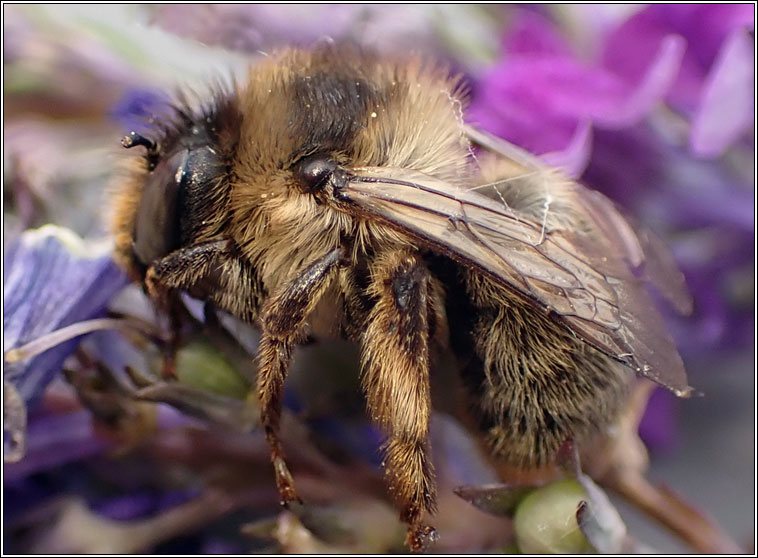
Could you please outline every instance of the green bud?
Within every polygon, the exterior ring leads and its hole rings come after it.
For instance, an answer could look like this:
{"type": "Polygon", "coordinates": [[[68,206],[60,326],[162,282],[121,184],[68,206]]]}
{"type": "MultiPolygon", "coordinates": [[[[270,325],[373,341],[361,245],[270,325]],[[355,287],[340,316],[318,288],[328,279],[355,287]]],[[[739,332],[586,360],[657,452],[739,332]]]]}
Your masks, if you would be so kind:
{"type": "Polygon", "coordinates": [[[176,354],[175,369],[179,380],[182,384],[220,395],[240,399],[245,398],[250,389],[249,385],[227,358],[211,344],[201,339],[196,339],[179,349],[176,354]]]}
{"type": "Polygon", "coordinates": [[[516,541],[521,551],[526,554],[574,554],[595,552],[580,529],[577,519],[577,512],[580,502],[588,500],[588,494],[575,479],[566,479],[551,483],[534,491],[524,498],[516,510],[514,517],[514,526],[516,541]]]}

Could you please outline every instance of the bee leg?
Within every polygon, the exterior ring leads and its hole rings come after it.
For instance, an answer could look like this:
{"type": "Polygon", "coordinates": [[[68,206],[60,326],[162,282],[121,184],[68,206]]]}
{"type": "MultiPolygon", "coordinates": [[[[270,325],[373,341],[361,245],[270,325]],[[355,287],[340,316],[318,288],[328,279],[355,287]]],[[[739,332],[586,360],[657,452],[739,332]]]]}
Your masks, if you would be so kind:
{"type": "Polygon", "coordinates": [[[368,317],[362,339],[363,384],[371,417],[387,431],[388,437],[385,448],[385,472],[391,494],[401,510],[401,519],[409,525],[407,543],[412,552],[423,551],[436,536],[433,528],[422,524],[424,512],[434,513],[436,505],[436,491],[433,466],[429,457],[428,433],[431,402],[429,380],[429,299],[433,294],[430,275],[423,262],[410,251],[399,251],[379,257],[372,269],[372,281],[370,292],[376,302],[368,317]]]}
{"type": "Polygon", "coordinates": [[[162,375],[164,379],[176,379],[177,375],[175,366],[176,354],[178,349],[181,345],[182,309],[180,300],[176,296],[171,296],[168,303],[169,335],[168,340],[163,350],[164,354],[164,359],[162,371],[162,375]]]}
{"type": "Polygon", "coordinates": [[[188,290],[204,277],[210,274],[215,266],[219,265],[221,259],[231,257],[228,253],[229,242],[225,240],[216,240],[204,242],[175,251],[153,263],[147,270],[145,277],[145,285],[150,296],[155,300],[164,301],[168,293],[173,290],[188,290]]]}
{"type": "Polygon", "coordinates": [[[300,335],[303,324],[336,274],[343,257],[343,248],[336,248],[304,269],[295,279],[281,288],[268,300],[261,313],[261,338],[259,343],[257,389],[261,412],[261,421],[271,453],[277,484],[283,505],[300,500],[295,491],[293,479],[286,465],[284,452],[278,435],[282,406],[285,379],[294,345],[300,335]]]}
{"type": "MultiPolygon", "coordinates": [[[[166,307],[170,315],[177,315],[177,309],[183,309],[180,299],[176,295],[177,291],[186,291],[197,298],[201,298],[249,322],[256,316],[260,288],[251,267],[232,252],[231,243],[226,240],[215,240],[200,243],[178,250],[155,262],[146,270],[145,283],[149,295],[160,304],[166,307]],[[172,310],[172,304],[176,305],[172,310]]],[[[205,318],[213,318],[206,305],[205,318]]]]}
{"type": "Polygon", "coordinates": [[[189,289],[199,280],[210,273],[212,269],[224,257],[228,258],[228,241],[219,240],[201,243],[178,250],[155,262],[146,270],[145,285],[149,295],[161,305],[168,314],[170,334],[165,351],[163,370],[163,378],[176,378],[175,359],[176,352],[181,343],[180,334],[183,306],[175,291],[189,289]]]}

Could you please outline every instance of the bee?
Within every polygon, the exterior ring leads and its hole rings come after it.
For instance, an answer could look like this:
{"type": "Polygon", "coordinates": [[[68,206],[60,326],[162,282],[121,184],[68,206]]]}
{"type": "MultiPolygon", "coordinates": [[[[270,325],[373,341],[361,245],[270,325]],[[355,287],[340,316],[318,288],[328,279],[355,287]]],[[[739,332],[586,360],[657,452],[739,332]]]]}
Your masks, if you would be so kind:
{"type": "Polygon", "coordinates": [[[201,108],[177,107],[175,117],[157,126],[152,138],[133,132],[123,140],[126,147],[145,147],[118,188],[113,225],[118,260],[156,301],[167,301],[183,291],[260,328],[256,393],[282,503],[299,500],[278,435],[284,386],[294,347],[311,335],[335,334],[356,342],[360,349],[362,384],[371,420],[384,429],[385,480],[407,528],[409,549],[422,550],[435,535],[426,516],[435,512],[436,490],[429,440],[431,357],[443,348],[454,353],[472,405],[494,456],[522,468],[550,464],[567,438],[579,444],[609,424],[618,413],[634,371],[684,397],[689,391],[683,363],[647,291],[652,285],[684,313],[691,303],[681,274],[660,241],[625,218],[608,198],[579,184],[526,151],[464,123],[465,87],[460,79],[420,59],[388,60],[351,48],[328,46],[313,50],[286,50],[257,62],[243,82],[217,92],[211,103],[201,108]]]}

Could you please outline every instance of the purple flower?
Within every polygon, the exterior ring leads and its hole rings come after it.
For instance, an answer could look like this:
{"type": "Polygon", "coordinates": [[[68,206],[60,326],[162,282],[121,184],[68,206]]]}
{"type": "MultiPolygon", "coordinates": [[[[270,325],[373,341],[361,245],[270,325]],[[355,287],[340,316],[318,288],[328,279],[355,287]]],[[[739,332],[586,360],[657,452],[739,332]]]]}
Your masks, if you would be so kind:
{"type": "Polygon", "coordinates": [[[537,153],[563,150],[588,122],[597,128],[619,130],[638,123],[664,101],[693,120],[690,141],[696,154],[711,156],[719,154],[748,130],[753,119],[753,73],[752,42],[746,34],[754,26],[751,6],[658,6],[646,7],[614,28],[606,29],[595,52],[583,57],[578,54],[556,25],[544,15],[530,11],[516,11],[503,43],[503,58],[481,78],[471,109],[470,119],[497,134],[537,153]]]}
{"type": "Polygon", "coordinates": [[[170,492],[159,494],[139,489],[129,494],[118,497],[103,500],[94,506],[98,513],[105,517],[118,520],[128,520],[152,515],[164,509],[170,508],[187,501],[197,496],[197,491],[170,492]]]}
{"type": "Polygon", "coordinates": [[[742,30],[738,30],[729,36],[703,85],[697,110],[693,116],[690,143],[692,150],[698,155],[705,157],[714,157],[720,155],[733,143],[741,138],[751,129],[754,119],[754,103],[755,99],[754,80],[755,63],[754,56],[754,41],[742,30]]]}
{"type": "MultiPolygon", "coordinates": [[[[114,294],[126,285],[126,278],[113,262],[108,245],[83,242],[70,231],[52,226],[47,226],[37,230],[26,232],[6,255],[4,278],[4,344],[6,351],[17,348],[46,334],[69,325],[102,315],[114,294]]],[[[59,373],[63,360],[77,347],[77,340],[70,340],[27,360],[5,364],[5,379],[14,386],[27,405],[39,400],[46,386],[59,373]]]]}
{"type": "Polygon", "coordinates": [[[662,5],[647,6],[623,22],[606,38],[603,59],[604,64],[611,65],[630,79],[638,79],[644,72],[645,61],[667,35],[678,34],[688,43],[681,68],[667,96],[667,101],[681,110],[694,111],[700,99],[701,89],[719,54],[728,41],[729,36],[737,32],[744,33],[754,27],[753,8],[750,4],[662,5]]]}
{"type": "Polygon", "coordinates": [[[26,453],[23,459],[17,463],[6,464],[4,468],[5,480],[9,482],[18,481],[30,475],[55,468],[67,463],[84,459],[98,454],[111,445],[106,441],[95,434],[92,416],[89,411],[83,409],[67,413],[36,413],[32,415],[27,434],[26,453]]]}
{"type": "Polygon", "coordinates": [[[635,124],[648,114],[665,95],[675,78],[684,50],[683,40],[675,35],[667,36],[648,58],[644,70],[638,79],[630,79],[610,65],[580,59],[548,20],[542,15],[531,12],[517,12],[510,31],[504,41],[505,55],[479,82],[469,115],[471,121],[536,153],[565,150],[575,136],[586,134],[586,125],[590,123],[599,128],[618,129],[635,124]]]}
{"type": "Polygon", "coordinates": [[[666,449],[670,450],[674,448],[677,442],[677,436],[678,428],[676,424],[676,401],[674,396],[662,389],[655,389],[649,399],[645,413],[639,425],[639,435],[649,449],[654,450],[666,449]]]}
{"type": "Polygon", "coordinates": [[[680,69],[666,97],[668,104],[691,120],[690,145],[696,154],[702,156],[717,156],[749,130],[753,121],[753,107],[755,95],[752,84],[754,71],[753,42],[747,33],[754,28],[754,6],[747,4],[702,4],[698,5],[656,5],[645,8],[627,20],[606,38],[602,62],[634,82],[645,74],[645,62],[662,43],[674,33],[686,40],[686,48],[680,69]]]}

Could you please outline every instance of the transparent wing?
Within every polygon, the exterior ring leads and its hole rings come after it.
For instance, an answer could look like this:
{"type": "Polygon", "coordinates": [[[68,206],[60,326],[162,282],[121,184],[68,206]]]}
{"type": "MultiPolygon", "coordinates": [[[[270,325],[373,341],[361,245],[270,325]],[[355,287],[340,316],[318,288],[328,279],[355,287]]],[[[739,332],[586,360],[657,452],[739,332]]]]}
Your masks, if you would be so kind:
{"type": "MultiPolygon", "coordinates": [[[[686,286],[684,277],[666,246],[654,233],[630,218],[622,216],[615,204],[601,193],[583,187],[575,182],[561,186],[574,189],[577,201],[606,237],[614,250],[620,250],[623,257],[634,271],[642,275],[647,282],[652,286],[681,314],[688,314],[692,312],[692,298],[686,286]]],[[[500,156],[511,164],[514,177],[548,173],[553,172],[542,160],[530,153],[496,136],[470,126],[464,126],[464,131],[471,141],[500,156]]],[[[562,185],[553,183],[554,187],[562,185]]]]}
{"type": "MultiPolygon", "coordinates": [[[[495,147],[496,152],[513,168],[513,180],[505,176],[499,189],[486,193],[488,185],[462,188],[415,171],[382,167],[354,169],[354,174],[338,196],[365,215],[381,219],[433,249],[467,265],[474,266],[510,289],[522,295],[539,309],[548,313],[585,342],[681,396],[689,394],[683,363],[645,287],[648,277],[638,272],[645,262],[645,244],[607,198],[559,175],[535,161],[540,161],[508,144],[515,152],[495,147]]],[[[677,281],[663,280],[664,290],[672,290],[668,297],[681,303],[676,305],[686,310],[687,295],[674,294],[677,281]]],[[[665,262],[658,267],[667,271],[672,262],[665,262]]]]}

